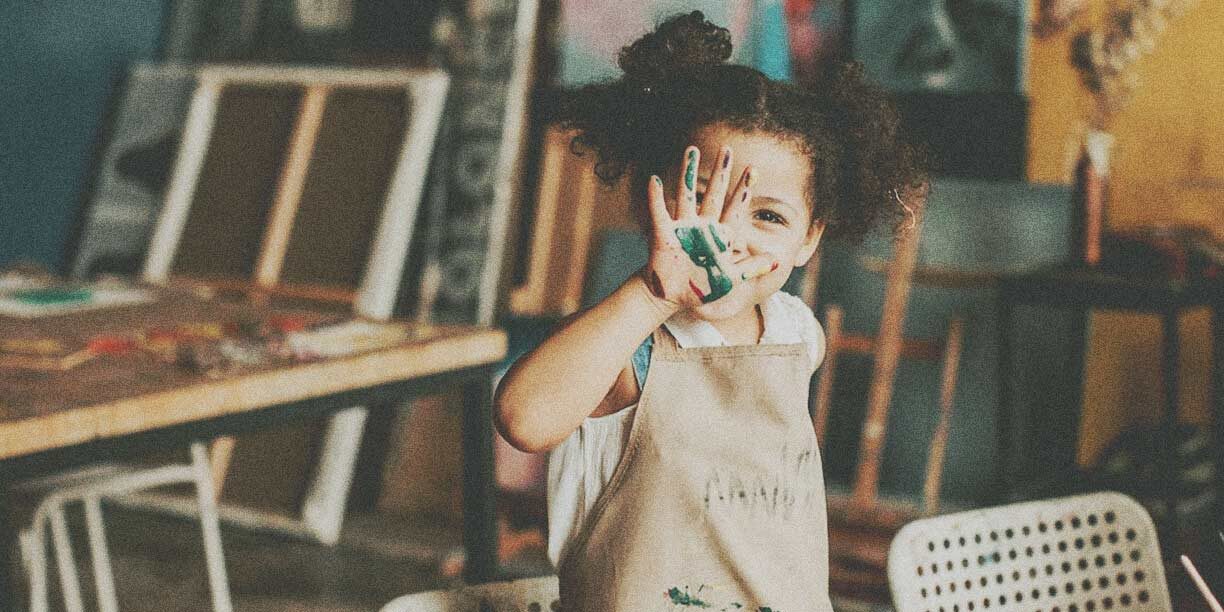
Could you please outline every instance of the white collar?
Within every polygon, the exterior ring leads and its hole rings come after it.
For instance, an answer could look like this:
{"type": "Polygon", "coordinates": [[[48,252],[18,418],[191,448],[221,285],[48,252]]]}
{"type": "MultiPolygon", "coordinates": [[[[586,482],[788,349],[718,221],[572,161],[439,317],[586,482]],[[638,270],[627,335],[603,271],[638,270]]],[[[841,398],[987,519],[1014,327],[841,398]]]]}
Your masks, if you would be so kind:
{"type": "MultiPolygon", "coordinates": [[[[680,348],[727,346],[725,338],[710,322],[694,317],[687,312],[678,312],[664,323],[667,329],[675,338],[680,348]]],[[[760,305],[764,322],[764,331],[760,339],[760,344],[782,344],[799,342],[797,330],[793,329],[794,325],[787,325],[780,318],[783,314],[783,309],[774,307],[774,303],[781,297],[776,293],[760,305]]]]}

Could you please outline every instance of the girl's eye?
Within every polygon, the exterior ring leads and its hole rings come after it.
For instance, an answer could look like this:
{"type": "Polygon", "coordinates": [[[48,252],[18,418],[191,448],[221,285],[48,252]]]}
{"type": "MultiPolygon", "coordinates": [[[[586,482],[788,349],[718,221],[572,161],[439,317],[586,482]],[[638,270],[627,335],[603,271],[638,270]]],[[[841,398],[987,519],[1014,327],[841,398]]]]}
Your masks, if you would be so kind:
{"type": "Polygon", "coordinates": [[[754,212],[753,216],[756,220],[783,225],[787,224],[786,219],[771,210],[762,209],[754,212]]]}

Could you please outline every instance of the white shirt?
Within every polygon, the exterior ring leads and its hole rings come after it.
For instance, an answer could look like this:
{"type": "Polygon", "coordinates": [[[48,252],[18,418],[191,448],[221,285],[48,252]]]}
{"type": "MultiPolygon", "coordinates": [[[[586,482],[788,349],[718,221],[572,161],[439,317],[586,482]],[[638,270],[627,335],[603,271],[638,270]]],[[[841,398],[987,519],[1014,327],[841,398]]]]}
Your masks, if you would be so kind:
{"type": "MultiPolygon", "coordinates": [[[[622,455],[636,408],[636,403],[610,415],[588,418],[565,440],[550,452],[548,463],[547,486],[547,504],[549,531],[548,554],[555,567],[570,540],[579,532],[587,515],[610,479],[622,455]]],[[[760,344],[808,344],[813,370],[822,362],[825,352],[825,335],[810,308],[795,296],[779,291],[762,304],[764,328],[760,344]]],[[[723,346],[728,343],[712,324],[679,312],[664,324],[682,348],[723,346]]]]}

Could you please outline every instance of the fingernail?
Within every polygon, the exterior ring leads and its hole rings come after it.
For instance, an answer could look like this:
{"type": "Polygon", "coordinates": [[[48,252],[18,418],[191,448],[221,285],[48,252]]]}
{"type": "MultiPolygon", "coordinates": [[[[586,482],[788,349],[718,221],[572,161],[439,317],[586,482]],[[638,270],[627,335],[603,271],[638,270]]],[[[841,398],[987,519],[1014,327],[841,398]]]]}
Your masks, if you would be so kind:
{"type": "Polygon", "coordinates": [[[662,185],[662,182],[660,178],[656,175],[652,175],[652,181],[657,185],[662,185]]]}
{"type": "Polygon", "coordinates": [[[724,170],[728,168],[731,159],[730,152],[730,148],[724,148],[723,154],[723,158],[722,167],[724,170]]]}
{"type": "Polygon", "coordinates": [[[745,201],[748,199],[749,193],[746,189],[742,194],[741,199],[741,201],[745,201]]]}
{"type": "Polygon", "coordinates": [[[751,187],[754,180],[754,176],[755,174],[754,170],[750,168],[747,172],[745,180],[745,187],[751,187]]]}

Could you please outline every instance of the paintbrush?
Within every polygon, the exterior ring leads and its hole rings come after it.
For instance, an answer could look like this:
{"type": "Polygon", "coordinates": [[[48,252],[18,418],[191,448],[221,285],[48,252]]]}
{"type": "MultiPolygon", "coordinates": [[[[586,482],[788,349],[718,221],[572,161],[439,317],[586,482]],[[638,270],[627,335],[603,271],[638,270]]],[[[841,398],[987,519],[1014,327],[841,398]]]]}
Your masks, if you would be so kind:
{"type": "Polygon", "coordinates": [[[1186,555],[1181,555],[1181,562],[1213,612],[1224,612],[1224,609],[1212,593],[1194,565],[1186,555]]]}

